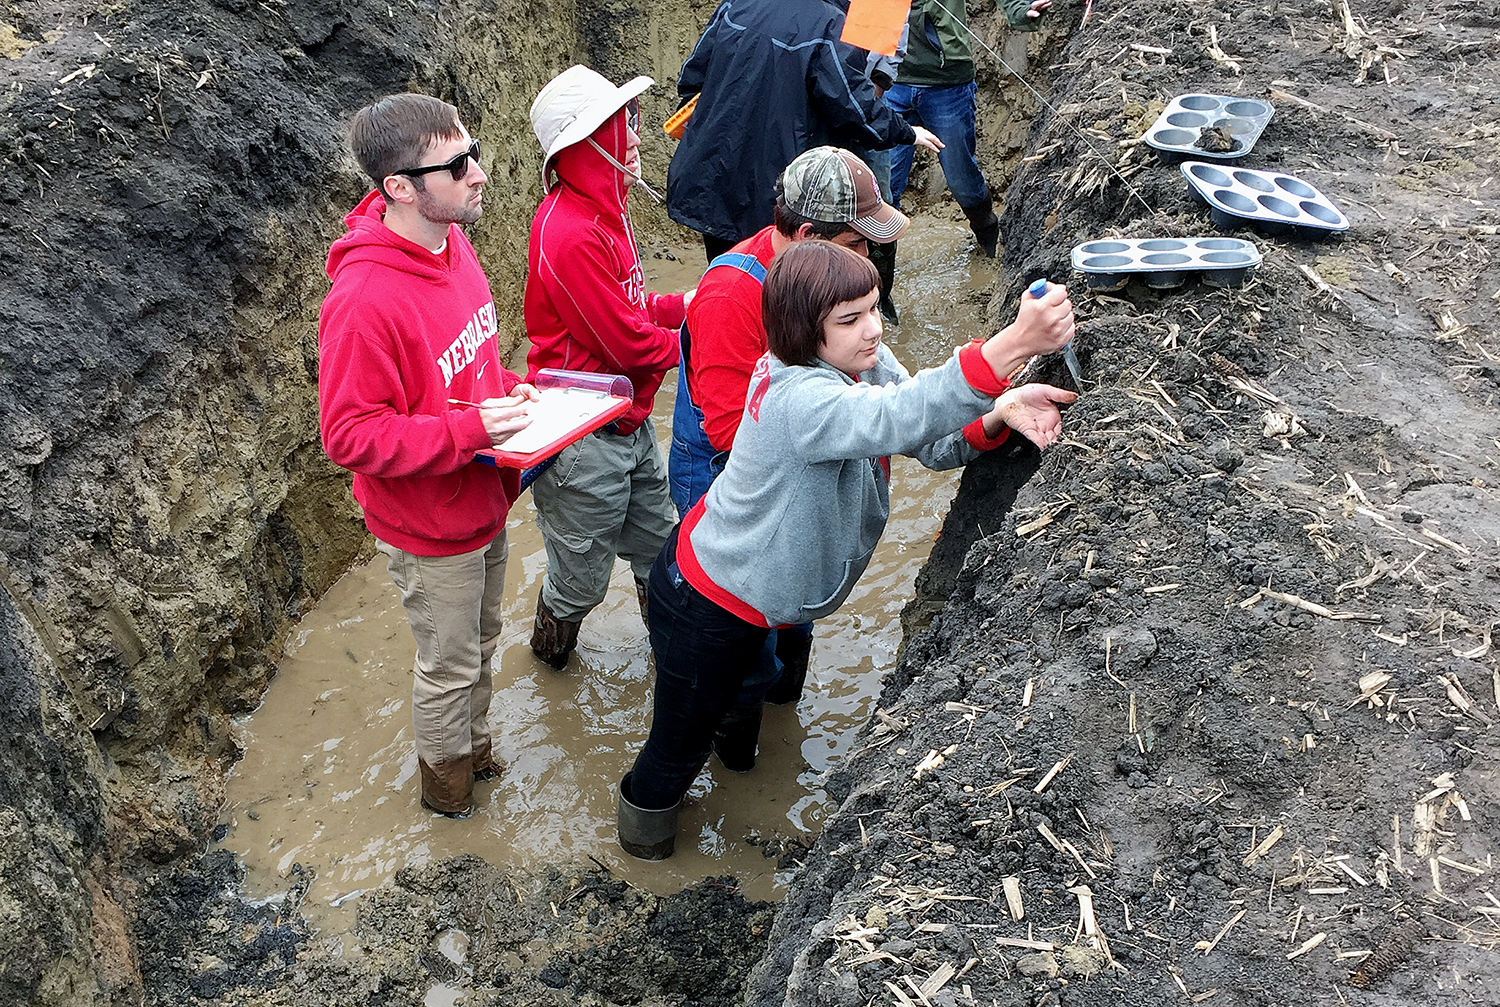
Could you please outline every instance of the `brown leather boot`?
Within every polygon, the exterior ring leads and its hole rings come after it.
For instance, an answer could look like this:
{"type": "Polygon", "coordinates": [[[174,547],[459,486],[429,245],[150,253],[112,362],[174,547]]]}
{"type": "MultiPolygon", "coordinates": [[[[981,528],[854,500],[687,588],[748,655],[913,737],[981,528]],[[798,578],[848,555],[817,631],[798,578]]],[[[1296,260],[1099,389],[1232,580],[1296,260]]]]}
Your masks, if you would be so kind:
{"type": "Polygon", "coordinates": [[[473,768],[473,782],[487,782],[498,778],[503,771],[503,765],[494,757],[490,741],[486,741],[482,746],[475,746],[471,756],[471,764],[473,768]]]}
{"type": "Polygon", "coordinates": [[[577,642],[581,621],[560,620],[550,611],[539,592],[533,633],[530,642],[531,649],[538,658],[555,670],[563,671],[577,642]]]}
{"type": "Polygon", "coordinates": [[[466,756],[434,767],[419,757],[422,806],[447,818],[460,820],[470,818],[476,809],[472,799],[473,773],[473,756],[466,756]]]}

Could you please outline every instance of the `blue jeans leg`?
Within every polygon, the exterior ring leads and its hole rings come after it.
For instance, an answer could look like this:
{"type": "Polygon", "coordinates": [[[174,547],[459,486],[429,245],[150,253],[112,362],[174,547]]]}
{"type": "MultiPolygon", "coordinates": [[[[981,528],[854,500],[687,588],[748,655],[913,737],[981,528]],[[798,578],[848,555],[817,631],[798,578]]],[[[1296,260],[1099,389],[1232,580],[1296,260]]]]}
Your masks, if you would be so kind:
{"type": "MultiPolygon", "coordinates": [[[[890,201],[894,204],[899,204],[907,184],[914,157],[914,146],[908,144],[891,149],[890,201]]],[[[917,88],[910,85],[896,84],[885,93],[884,98],[893,112],[902,116],[912,125],[924,125],[916,108],[917,88]]]]}
{"type": "Polygon", "coordinates": [[[743,704],[759,702],[766,692],[781,677],[782,665],[776,656],[776,647],[779,630],[770,630],[756,657],[754,664],[742,683],[736,702],[743,704]]]}
{"type": "Polygon", "coordinates": [[[768,629],[743,621],[701,595],[682,576],[676,564],[676,535],[675,531],[652,567],[649,583],[650,636],[656,668],[652,726],[645,745],[634,763],[631,780],[632,803],[650,810],[672,807],[681,799],[708,758],[713,734],[759,660],[768,629]]]}
{"type": "MultiPolygon", "coordinates": [[[[990,193],[977,160],[975,82],[949,87],[921,87],[897,84],[886,95],[888,103],[896,110],[911,109],[902,113],[910,123],[922,125],[933,132],[945,145],[938,157],[950,190],[961,207],[972,207],[984,201],[990,193]],[[903,90],[911,93],[896,94],[903,90]]],[[[904,190],[910,168],[911,148],[906,148],[905,165],[900,164],[900,150],[893,160],[892,187],[897,194],[904,190]]]]}
{"type": "Polygon", "coordinates": [[[968,84],[945,88],[926,88],[919,99],[923,120],[945,145],[939,159],[950,190],[961,207],[971,207],[982,202],[989,194],[986,182],[976,157],[976,105],[975,101],[976,85],[971,80],[968,84]]]}

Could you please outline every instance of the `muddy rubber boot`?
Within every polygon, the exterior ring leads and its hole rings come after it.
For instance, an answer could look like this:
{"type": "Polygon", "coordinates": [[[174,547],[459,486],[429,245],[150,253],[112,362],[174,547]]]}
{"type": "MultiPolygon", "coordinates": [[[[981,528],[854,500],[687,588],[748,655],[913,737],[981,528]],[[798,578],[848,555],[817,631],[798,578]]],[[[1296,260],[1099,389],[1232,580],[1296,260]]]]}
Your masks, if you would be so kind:
{"type": "Polygon", "coordinates": [[[634,581],[639,610],[643,624],[649,629],[648,608],[648,582],[635,577],[634,581]]]}
{"type": "Polygon", "coordinates": [[[812,641],[810,634],[783,632],[778,634],[776,655],[783,665],[781,677],[764,694],[764,702],[774,705],[794,704],[800,700],[807,675],[812,641]]]}
{"type": "Polygon", "coordinates": [[[618,790],[617,825],[618,839],[623,850],[634,858],[650,861],[659,861],[671,857],[674,851],[677,819],[681,801],[669,808],[660,810],[648,810],[635,805],[630,798],[630,784],[631,774],[627,773],[620,783],[618,790]]]}
{"type": "Polygon", "coordinates": [[[994,212],[992,195],[987,194],[981,202],[969,207],[962,208],[980,247],[986,257],[994,258],[997,253],[998,241],[1000,230],[999,220],[994,212]]]}
{"type": "Polygon", "coordinates": [[[730,708],[716,730],[712,740],[712,750],[726,770],[736,773],[747,773],[755,767],[758,737],[762,722],[763,704],[758,701],[753,703],[737,703],[730,708]]]}
{"type": "Polygon", "coordinates": [[[899,314],[891,296],[893,285],[897,246],[896,242],[883,243],[868,242],[869,259],[876,268],[879,279],[880,291],[878,305],[882,320],[890,324],[899,324],[899,314]]]}
{"type": "Polygon", "coordinates": [[[459,759],[433,767],[419,757],[421,796],[421,806],[448,819],[462,820],[471,817],[475,810],[472,794],[474,775],[472,756],[466,756],[459,759]]]}
{"type": "Polygon", "coordinates": [[[559,620],[548,608],[539,593],[533,633],[530,642],[531,649],[538,658],[554,669],[560,671],[564,669],[577,642],[581,621],[559,620]]]}

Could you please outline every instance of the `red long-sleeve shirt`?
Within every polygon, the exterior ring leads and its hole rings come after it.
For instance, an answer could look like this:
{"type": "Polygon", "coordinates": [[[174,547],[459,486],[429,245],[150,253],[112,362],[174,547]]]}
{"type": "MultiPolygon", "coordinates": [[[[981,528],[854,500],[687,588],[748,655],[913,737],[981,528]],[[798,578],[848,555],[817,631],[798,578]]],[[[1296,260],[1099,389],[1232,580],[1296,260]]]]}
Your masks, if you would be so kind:
{"type": "MultiPolygon", "coordinates": [[[[705,432],[715,451],[730,450],[744,409],[747,389],[754,364],[767,350],[762,315],[762,284],[740,268],[722,266],[706,271],[686,315],[692,339],[687,381],[695,404],[703,411],[705,432]]],[[[731,251],[750,254],[768,269],[773,258],[772,237],[775,228],[771,225],[736,245],[731,251]]]]}
{"type": "Polygon", "coordinates": [[[331,246],[326,267],[333,284],[320,312],[318,380],[322,442],[330,459],[353,472],[353,492],[370,531],[378,538],[408,552],[429,556],[454,555],[479,548],[498,533],[519,490],[517,471],[474,462],[476,452],[491,445],[477,409],[452,407],[448,398],[478,401],[507,394],[521,379],[501,365],[496,340],[497,316],[488,282],[471,244],[457,225],[450,227],[445,251],[437,254],[394,233],[384,223],[385,201],[373,191],[344,220],[349,230],[331,246]]]}

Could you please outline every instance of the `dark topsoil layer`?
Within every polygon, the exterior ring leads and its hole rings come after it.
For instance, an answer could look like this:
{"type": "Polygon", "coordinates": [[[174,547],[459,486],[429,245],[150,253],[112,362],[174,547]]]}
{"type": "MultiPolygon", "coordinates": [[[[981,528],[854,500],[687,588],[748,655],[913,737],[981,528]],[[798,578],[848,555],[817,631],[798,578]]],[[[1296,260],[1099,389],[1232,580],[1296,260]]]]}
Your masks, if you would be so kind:
{"type": "MultiPolygon", "coordinates": [[[[1493,737],[1500,543],[1496,224],[1500,20],[1492,4],[1453,1],[1355,11],[1356,38],[1321,2],[1232,9],[1196,2],[1107,6],[1031,70],[1054,110],[1039,113],[1005,208],[1007,288],[997,290],[989,313],[1001,322],[1030,277],[1068,277],[1071,246],[1112,232],[1130,237],[1218,233],[1186,195],[1178,169],[1129,144],[1175,93],[1288,94],[1247,165],[1298,173],[1337,201],[1354,224],[1344,239],[1318,244],[1251,233],[1266,257],[1249,286],[1088,294],[1075,284],[1086,395],[1068,414],[1069,439],[1043,456],[1012,450],[971,465],[908,616],[912,638],[855,753],[828,783],[841,803],[780,907],[746,904],[724,878],[663,900],[581,869],[510,879],[472,857],[428,866],[362,899],[352,935],[309,936],[296,920],[297,876],[283,904],[250,908],[232,894],[233,861],[215,853],[147,888],[136,928],[148,1003],[413,1004],[435,983],[469,990],[467,1003],[961,1005],[1499,1003],[1491,874],[1497,800],[1493,737]],[[439,953],[437,936],[456,928],[470,937],[463,967],[439,953]],[[1016,878],[1025,919],[1011,920],[1003,883],[1016,878]],[[1070,126],[1129,176],[1128,193],[1070,126]],[[1086,901],[1098,924],[1091,935],[1079,919],[1086,901]]],[[[1002,82],[987,67],[980,82],[992,94],[1002,82]]]]}
{"type": "Polygon", "coordinates": [[[971,465],[924,581],[948,603],[910,642],[861,749],[830,783],[843,802],[798,879],[750,985],[750,1003],[916,1003],[911,979],[937,1004],[1306,1003],[1498,1002],[1490,892],[1497,791],[1491,722],[1500,710],[1490,638],[1500,597],[1497,326],[1496,87],[1500,18],[1472,3],[1369,11],[1355,40],[1321,3],[1245,9],[1137,4],[1102,9],[1055,62],[1050,113],[1038,114],[1004,217],[1012,295],[1034,276],[1068,276],[1071,245],[1109,233],[1132,237],[1216,234],[1174,167],[1119,142],[1139,135],[1171,95],[1193,91],[1298,95],[1322,110],[1284,100],[1247,165],[1301,174],[1342,205],[1354,225],[1344,240],[1318,244],[1251,234],[1267,258],[1248,287],[1077,293],[1086,396],[1068,413],[1069,441],[1048,452],[1007,517],[1005,459],[971,465]],[[1093,148],[1124,165],[1140,201],[1106,177],[1066,122],[1083,127],[1093,148]],[[1269,437],[1267,415],[1297,416],[1301,435],[1269,437]],[[1025,919],[1009,919],[1004,878],[1018,879],[1025,919]],[[1081,932],[1081,896],[1091,902],[1102,940],[1081,932]],[[997,938],[1051,941],[1051,953],[997,943],[997,938]],[[1360,678],[1379,671],[1390,677],[1362,702],[1360,678]],[[1244,393],[1234,376],[1280,398],[1273,406],[1244,393]],[[1210,26],[1240,75],[1210,54],[1210,26]],[[944,965],[965,972],[933,991],[944,965]]]}

